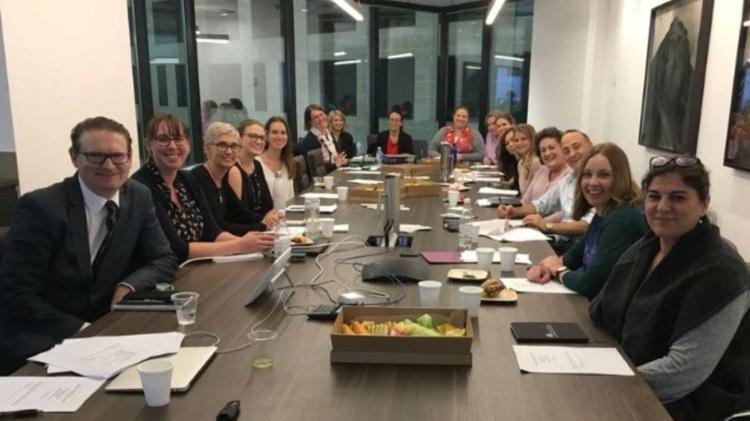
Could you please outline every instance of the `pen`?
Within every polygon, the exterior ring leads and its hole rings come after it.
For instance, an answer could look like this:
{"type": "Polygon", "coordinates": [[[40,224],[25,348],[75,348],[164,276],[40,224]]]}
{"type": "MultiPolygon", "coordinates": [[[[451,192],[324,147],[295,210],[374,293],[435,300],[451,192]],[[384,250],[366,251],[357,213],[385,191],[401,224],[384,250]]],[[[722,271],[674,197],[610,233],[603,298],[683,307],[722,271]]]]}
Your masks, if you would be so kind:
{"type": "Polygon", "coordinates": [[[26,409],[24,410],[10,411],[4,412],[0,412],[0,419],[15,418],[20,418],[35,417],[41,414],[43,411],[36,409],[26,409]]]}

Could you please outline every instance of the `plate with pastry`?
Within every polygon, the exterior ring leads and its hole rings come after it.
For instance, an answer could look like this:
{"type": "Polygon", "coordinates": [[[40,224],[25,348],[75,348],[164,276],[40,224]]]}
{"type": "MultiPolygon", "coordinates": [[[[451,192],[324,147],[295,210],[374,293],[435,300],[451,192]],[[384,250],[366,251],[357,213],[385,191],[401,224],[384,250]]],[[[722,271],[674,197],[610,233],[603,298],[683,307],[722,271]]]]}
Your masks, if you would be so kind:
{"type": "Polygon", "coordinates": [[[482,302],[491,303],[498,303],[505,304],[516,303],[518,299],[518,295],[516,291],[506,288],[504,284],[499,279],[493,278],[489,278],[481,284],[481,288],[483,289],[482,302]]]}

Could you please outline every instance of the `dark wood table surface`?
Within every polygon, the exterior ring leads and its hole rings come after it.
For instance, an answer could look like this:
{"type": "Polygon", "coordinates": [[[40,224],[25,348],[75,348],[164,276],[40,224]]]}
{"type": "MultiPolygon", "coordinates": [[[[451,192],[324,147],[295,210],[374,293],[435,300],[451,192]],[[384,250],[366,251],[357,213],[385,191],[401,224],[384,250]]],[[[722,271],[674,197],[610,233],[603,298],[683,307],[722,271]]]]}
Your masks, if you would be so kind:
{"type": "MultiPolygon", "coordinates": [[[[517,305],[483,305],[475,322],[472,367],[416,365],[333,364],[329,362],[331,322],[308,321],[306,317],[286,315],[280,305],[260,328],[275,329],[280,335],[271,343],[216,356],[187,393],[173,394],[168,407],[148,408],[141,394],[113,394],[100,389],[74,414],[44,414],[43,419],[108,420],[212,420],[228,400],[241,400],[241,419],[250,420],[649,420],[671,419],[640,375],[626,377],[614,376],[521,374],[511,346],[515,344],[508,325],[515,321],[569,321],[578,323],[596,345],[614,345],[613,340],[590,323],[587,299],[578,295],[520,294],[517,305]],[[274,358],[274,367],[264,369],[252,368],[251,361],[263,349],[274,358]]],[[[178,271],[175,288],[200,292],[197,322],[187,332],[204,330],[221,336],[220,350],[246,343],[250,328],[274,309],[276,295],[266,294],[248,308],[242,304],[268,262],[193,264],[178,271]]],[[[446,207],[435,196],[402,200],[412,210],[401,213],[401,222],[433,226],[432,231],[416,233],[413,247],[419,250],[456,250],[457,234],[442,229],[440,215],[446,207]]],[[[177,327],[175,314],[155,312],[110,312],[87,329],[79,336],[114,335],[174,331],[177,327]]],[[[343,258],[375,253],[383,250],[346,245],[322,260],[324,271],[320,281],[336,279],[348,285],[383,291],[396,298],[402,289],[392,284],[362,283],[353,265],[334,262],[343,258]]],[[[365,237],[375,233],[378,213],[351,202],[340,204],[334,216],[338,223],[349,223],[349,234],[335,234],[334,242],[349,236],[365,237]]],[[[448,269],[472,265],[430,265],[430,277],[444,282],[440,298],[441,306],[459,306],[458,284],[445,280],[448,269]]],[[[287,270],[295,283],[308,282],[318,271],[310,257],[305,263],[292,263],[287,270]]],[[[298,288],[288,304],[301,306],[326,302],[325,296],[306,288],[298,288]]],[[[541,241],[515,245],[535,262],[552,253],[551,248],[541,241]]],[[[406,296],[397,306],[419,306],[417,285],[406,285],[406,296]]],[[[14,375],[45,375],[43,366],[30,363],[14,375]]],[[[210,337],[189,336],[182,345],[204,345],[211,342],[210,337]]],[[[354,260],[367,262],[398,255],[398,250],[354,260]]],[[[492,209],[478,209],[479,217],[488,220],[495,213],[492,209]]],[[[332,282],[325,286],[333,295],[342,287],[332,282]]],[[[481,237],[480,245],[498,246],[496,242],[481,237]]],[[[526,267],[515,265],[516,276],[523,276],[526,267]]],[[[343,185],[342,173],[337,173],[337,184],[343,185]]],[[[302,219],[301,215],[289,215],[289,219],[302,219]]]]}

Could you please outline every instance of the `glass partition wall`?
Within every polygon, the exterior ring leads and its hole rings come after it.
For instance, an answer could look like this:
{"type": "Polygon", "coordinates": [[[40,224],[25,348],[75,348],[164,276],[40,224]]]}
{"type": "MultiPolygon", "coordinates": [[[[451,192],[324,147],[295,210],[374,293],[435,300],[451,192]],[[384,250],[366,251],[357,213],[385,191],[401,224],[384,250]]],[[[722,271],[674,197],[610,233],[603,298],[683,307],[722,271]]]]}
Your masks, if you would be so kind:
{"type": "Polygon", "coordinates": [[[470,107],[472,124],[479,129],[487,110],[509,111],[520,121],[526,120],[533,11],[533,0],[508,0],[492,28],[484,25],[487,6],[476,2],[442,8],[402,3],[361,0],[365,20],[357,22],[328,0],[150,0],[130,2],[134,50],[134,72],[140,128],[155,113],[174,112],[186,121],[194,138],[193,163],[202,160],[201,135],[210,122],[221,120],[235,124],[247,116],[263,122],[273,115],[283,115],[290,120],[292,140],[304,136],[304,108],[311,103],[342,110],[360,153],[366,149],[367,135],[387,129],[387,111],[398,105],[405,115],[404,126],[414,139],[429,140],[442,122],[450,122],[452,109],[460,103],[470,107]]]}

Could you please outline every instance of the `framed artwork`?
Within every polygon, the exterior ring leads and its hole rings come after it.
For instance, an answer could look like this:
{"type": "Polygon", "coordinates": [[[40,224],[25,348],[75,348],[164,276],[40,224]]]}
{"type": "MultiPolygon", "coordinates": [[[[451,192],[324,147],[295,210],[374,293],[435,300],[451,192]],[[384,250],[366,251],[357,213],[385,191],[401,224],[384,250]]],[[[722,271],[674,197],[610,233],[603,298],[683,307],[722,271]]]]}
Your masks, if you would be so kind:
{"type": "Polygon", "coordinates": [[[650,28],[645,81],[640,125],[639,144],[675,153],[694,155],[696,150],[712,14],[714,0],[672,0],[651,10],[650,28]]]}
{"type": "Polygon", "coordinates": [[[740,33],[731,109],[725,146],[724,165],[731,167],[750,171],[750,43],[747,42],[750,31],[750,0],[745,0],[740,33]]]}

